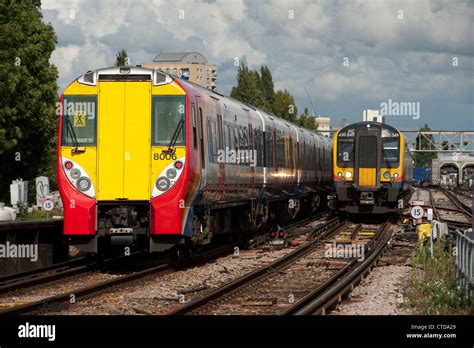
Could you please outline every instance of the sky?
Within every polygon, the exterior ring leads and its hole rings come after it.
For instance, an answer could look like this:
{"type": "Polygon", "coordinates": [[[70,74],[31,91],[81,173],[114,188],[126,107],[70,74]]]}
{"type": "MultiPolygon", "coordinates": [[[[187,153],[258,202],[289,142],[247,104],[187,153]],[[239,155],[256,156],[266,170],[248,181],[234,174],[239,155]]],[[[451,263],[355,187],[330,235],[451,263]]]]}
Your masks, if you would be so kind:
{"type": "Polygon", "coordinates": [[[336,0],[332,1],[290,0],[228,0],[206,1],[180,0],[42,0],[43,19],[54,27],[59,41],[50,61],[58,67],[60,92],[76,78],[87,71],[113,65],[116,53],[123,48],[127,51],[132,65],[150,63],[159,52],[196,51],[205,55],[209,62],[218,65],[217,91],[228,96],[236,81],[236,58],[256,70],[264,63],[271,69],[276,89],[287,89],[295,98],[299,114],[306,106],[312,113],[330,117],[333,127],[339,127],[344,120],[349,123],[361,121],[363,109],[385,110],[387,123],[405,130],[418,128],[426,123],[434,130],[474,130],[474,30],[474,1],[428,1],[336,0]]]}

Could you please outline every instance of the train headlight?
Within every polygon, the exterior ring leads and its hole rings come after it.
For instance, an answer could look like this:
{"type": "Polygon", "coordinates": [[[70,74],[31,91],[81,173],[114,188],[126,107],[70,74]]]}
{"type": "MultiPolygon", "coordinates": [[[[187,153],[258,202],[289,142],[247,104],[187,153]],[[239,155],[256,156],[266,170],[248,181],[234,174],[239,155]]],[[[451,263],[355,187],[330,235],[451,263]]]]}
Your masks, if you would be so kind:
{"type": "Polygon", "coordinates": [[[79,169],[75,168],[71,170],[70,175],[73,179],[78,179],[81,175],[81,171],[79,169]]]}
{"type": "Polygon", "coordinates": [[[161,177],[157,180],[156,185],[157,189],[161,191],[165,191],[169,189],[171,184],[169,179],[165,177],[161,177]]]}
{"type": "Polygon", "coordinates": [[[350,172],[346,172],[345,175],[346,179],[348,179],[352,178],[352,173],[350,172]]]}
{"type": "Polygon", "coordinates": [[[383,176],[385,179],[389,179],[390,177],[390,173],[391,172],[387,171],[383,174],[383,176]]]}
{"type": "Polygon", "coordinates": [[[337,175],[338,177],[342,177],[342,173],[340,172],[338,172],[337,175]]]}
{"type": "Polygon", "coordinates": [[[89,190],[91,186],[91,180],[86,177],[82,177],[78,179],[76,185],[79,190],[84,192],[89,190]]]}
{"type": "Polygon", "coordinates": [[[175,169],[174,169],[171,168],[166,171],[166,176],[170,179],[174,179],[177,175],[177,173],[175,169]]]}
{"type": "Polygon", "coordinates": [[[399,176],[399,174],[398,173],[394,173],[393,177],[396,178],[400,177],[399,176]]]}

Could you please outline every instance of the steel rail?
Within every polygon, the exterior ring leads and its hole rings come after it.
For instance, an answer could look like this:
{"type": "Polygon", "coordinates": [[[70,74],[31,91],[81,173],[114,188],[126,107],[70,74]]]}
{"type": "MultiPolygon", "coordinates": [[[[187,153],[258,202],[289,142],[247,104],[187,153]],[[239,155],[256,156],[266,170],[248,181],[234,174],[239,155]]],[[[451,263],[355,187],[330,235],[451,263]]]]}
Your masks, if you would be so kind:
{"type": "Polygon", "coordinates": [[[375,242],[376,246],[365,260],[360,262],[355,259],[351,261],[327,280],[302,298],[292,306],[280,313],[283,315],[298,315],[321,314],[325,314],[327,309],[331,307],[334,303],[341,301],[343,295],[352,290],[356,284],[360,282],[363,278],[372,268],[386,246],[392,234],[387,231],[391,225],[388,221],[382,225],[377,234],[371,242],[371,247],[375,242]]]}
{"type": "Polygon", "coordinates": [[[71,295],[74,295],[76,300],[87,296],[96,295],[108,290],[113,287],[124,284],[129,283],[144,277],[153,275],[164,274],[169,271],[178,270],[202,264],[214,259],[233,252],[234,244],[230,245],[231,244],[208,251],[198,256],[193,256],[185,259],[170,263],[163,264],[145,269],[134,273],[104,281],[88,286],[52,296],[28,303],[0,310],[0,315],[16,315],[28,313],[39,309],[46,308],[50,305],[57,303],[62,303],[68,306],[71,295]]]}
{"type": "Polygon", "coordinates": [[[313,247],[325,237],[339,230],[346,222],[339,222],[339,218],[334,218],[315,228],[318,234],[313,240],[301,247],[278,259],[267,265],[246,274],[220,287],[205,295],[180,306],[169,311],[163,314],[170,315],[183,315],[204,306],[209,302],[227,294],[230,292],[251,282],[261,278],[270,272],[280,269],[309,253],[313,250],[313,247]]]}

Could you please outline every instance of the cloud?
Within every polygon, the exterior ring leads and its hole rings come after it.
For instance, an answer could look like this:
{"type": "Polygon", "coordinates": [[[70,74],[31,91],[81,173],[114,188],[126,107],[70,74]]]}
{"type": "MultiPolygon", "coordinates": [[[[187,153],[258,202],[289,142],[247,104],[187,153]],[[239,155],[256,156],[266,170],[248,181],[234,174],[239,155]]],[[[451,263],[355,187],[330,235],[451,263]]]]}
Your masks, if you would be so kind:
{"type": "Polygon", "coordinates": [[[363,108],[377,108],[381,101],[391,100],[419,101],[429,113],[416,122],[423,123],[429,118],[433,128],[452,128],[453,124],[444,116],[451,111],[461,118],[456,127],[473,128],[473,94],[474,46],[472,39],[474,7],[470,1],[364,1],[273,1],[227,0],[207,1],[179,0],[172,2],[161,0],[106,0],[98,2],[91,0],[43,0],[44,21],[51,22],[57,33],[59,42],[51,61],[59,67],[61,90],[73,79],[88,70],[114,64],[116,52],[123,48],[127,50],[133,64],[149,63],[159,51],[199,51],[218,66],[218,90],[228,95],[235,82],[236,69],[233,63],[236,56],[254,69],[265,63],[271,68],[277,89],[286,89],[294,95],[300,110],[310,106],[305,87],[316,102],[316,112],[332,116],[334,125],[345,117],[352,121],[360,121],[363,108]]]}

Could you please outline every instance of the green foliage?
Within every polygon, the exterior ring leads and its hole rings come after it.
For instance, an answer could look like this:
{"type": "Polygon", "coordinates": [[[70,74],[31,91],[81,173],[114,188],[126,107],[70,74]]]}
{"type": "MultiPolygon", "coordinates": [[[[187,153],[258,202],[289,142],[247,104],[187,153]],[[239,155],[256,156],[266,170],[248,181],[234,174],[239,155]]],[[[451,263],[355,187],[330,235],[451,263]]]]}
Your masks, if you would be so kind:
{"type": "Polygon", "coordinates": [[[297,108],[293,96],[286,90],[282,91],[277,91],[275,94],[275,98],[274,111],[276,115],[287,120],[291,122],[296,123],[297,117],[297,108]]]}
{"type": "Polygon", "coordinates": [[[114,64],[114,65],[118,67],[122,66],[126,66],[129,65],[128,62],[128,55],[124,48],[122,50],[117,53],[116,56],[116,60],[114,64]]]}
{"type": "Polygon", "coordinates": [[[275,96],[274,85],[271,73],[269,69],[266,65],[261,66],[259,79],[260,83],[260,87],[263,92],[265,100],[262,109],[270,113],[274,113],[275,101],[275,96]]]}
{"type": "Polygon", "coordinates": [[[20,177],[26,180],[49,171],[56,163],[50,161],[50,155],[56,144],[56,132],[57,120],[55,114],[55,104],[58,100],[57,93],[57,68],[50,64],[49,60],[57,41],[52,25],[43,23],[40,5],[40,1],[8,1],[2,0],[0,4],[0,162],[0,200],[6,200],[9,196],[9,185],[12,180],[20,177]]]}
{"type": "Polygon", "coordinates": [[[20,219],[24,219],[27,217],[28,213],[28,207],[26,203],[20,202],[18,204],[18,213],[17,217],[20,219]]]}
{"type": "Polygon", "coordinates": [[[406,300],[405,305],[413,308],[417,314],[435,315],[442,314],[474,314],[474,306],[468,304],[466,296],[462,290],[457,288],[455,261],[452,248],[446,248],[445,245],[450,244],[443,240],[434,246],[434,254],[432,258],[427,246],[420,246],[415,255],[413,265],[415,269],[410,275],[405,293],[406,300]]]}
{"type": "MultiPolygon", "coordinates": [[[[416,167],[426,167],[431,165],[433,159],[437,158],[437,153],[433,152],[415,152],[412,156],[416,167]]],[[[421,140],[421,149],[429,149],[429,140],[432,141],[433,137],[429,135],[425,137],[417,137],[416,143],[416,147],[419,148],[421,140]]],[[[420,131],[431,131],[430,127],[426,124],[420,128],[420,131]]]]}
{"type": "Polygon", "coordinates": [[[265,65],[261,66],[260,72],[250,70],[245,64],[240,66],[237,75],[237,86],[232,87],[231,97],[246,103],[253,105],[262,109],[267,112],[272,113],[279,117],[300,125],[303,127],[314,130],[315,128],[314,119],[307,114],[307,108],[304,115],[298,117],[298,110],[294,98],[287,90],[275,92],[274,85],[270,69],[265,65]]]}
{"type": "Polygon", "coordinates": [[[303,114],[298,118],[297,123],[299,125],[302,127],[312,130],[316,131],[316,126],[314,117],[310,116],[309,117],[309,112],[307,108],[305,108],[303,114]]]}
{"type": "Polygon", "coordinates": [[[34,210],[30,213],[26,212],[22,214],[18,214],[17,217],[16,221],[38,221],[51,220],[53,216],[62,216],[64,212],[60,209],[53,209],[53,210],[54,211],[48,212],[41,210],[34,210]]]}
{"type": "Polygon", "coordinates": [[[258,107],[263,107],[265,103],[265,99],[264,94],[260,87],[261,87],[259,76],[257,72],[249,70],[246,65],[240,65],[237,75],[237,86],[233,87],[231,91],[231,97],[243,102],[251,104],[258,107]]]}

